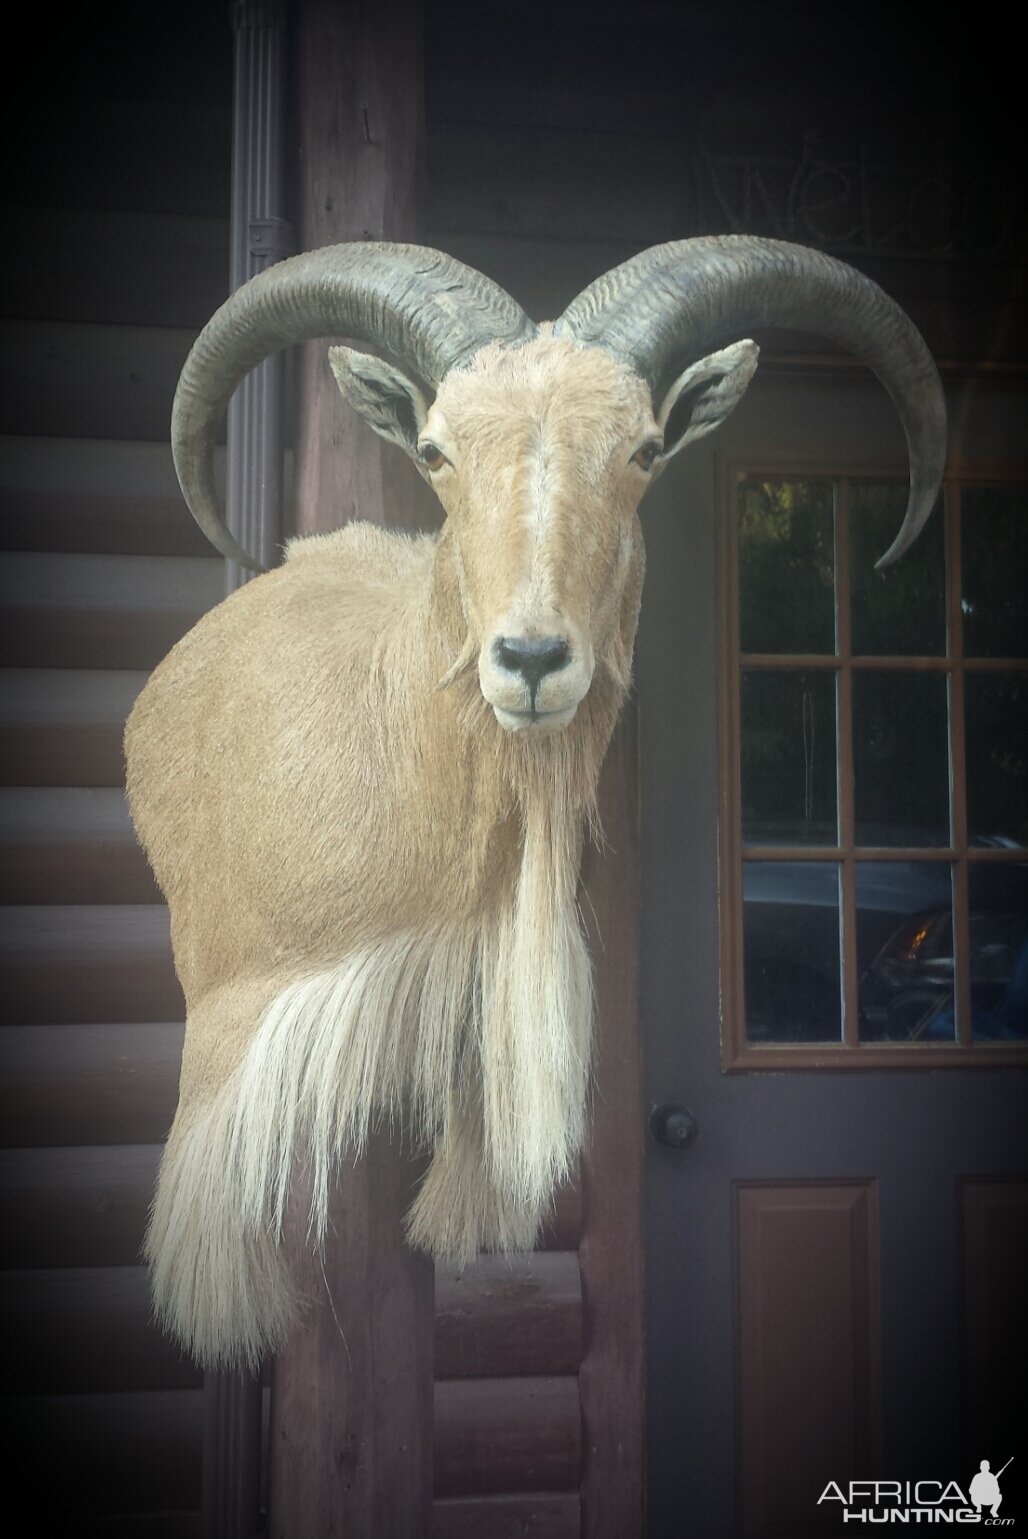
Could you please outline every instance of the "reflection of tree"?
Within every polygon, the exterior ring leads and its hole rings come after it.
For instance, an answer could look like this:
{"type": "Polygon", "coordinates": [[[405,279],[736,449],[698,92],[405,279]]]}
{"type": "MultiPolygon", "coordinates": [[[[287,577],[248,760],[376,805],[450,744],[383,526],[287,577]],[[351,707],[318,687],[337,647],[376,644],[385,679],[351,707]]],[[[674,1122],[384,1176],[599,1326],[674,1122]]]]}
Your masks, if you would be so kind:
{"type": "Polygon", "coordinates": [[[949,839],[949,786],[947,740],[947,691],[945,678],[938,674],[854,670],[852,692],[856,840],[865,846],[894,845],[947,844],[949,839]]]}
{"type": "Polygon", "coordinates": [[[965,708],[969,835],[972,842],[1001,839],[1028,846],[1028,734],[1025,723],[1028,706],[1028,674],[1003,673],[999,674],[968,674],[965,685],[965,708]]]}
{"type": "Polygon", "coordinates": [[[741,716],[741,756],[744,838],[749,842],[832,843],[836,841],[836,769],[835,682],[834,673],[744,671],[741,716]]]}
{"type": "Polygon", "coordinates": [[[851,483],[849,494],[850,559],[852,604],[852,650],[855,655],[944,655],[946,646],[944,528],[941,505],[937,506],[911,551],[898,563],[878,573],[874,564],[893,541],[906,508],[907,488],[897,484],[851,483]]]}
{"type": "Polygon", "coordinates": [[[834,544],[832,483],[825,482],[746,482],[740,487],[739,548],[740,645],[744,652],[831,652],[834,648],[834,544]]]}
{"type": "MultiPolygon", "coordinates": [[[[1028,607],[1025,602],[1025,573],[1028,568],[1028,492],[1025,488],[981,486],[966,488],[961,495],[962,603],[965,654],[971,656],[1022,658],[1028,655],[1028,607]]],[[[965,705],[969,830],[972,840],[1010,840],[1028,846],[1028,746],[1024,713],[1028,704],[1028,674],[985,674],[967,675],[965,705]]]]}
{"type": "Polygon", "coordinates": [[[1028,488],[969,487],[961,495],[963,616],[965,653],[970,656],[1021,657],[1028,655],[1028,607],[1025,603],[1025,574],[1028,569],[1028,488]]]}

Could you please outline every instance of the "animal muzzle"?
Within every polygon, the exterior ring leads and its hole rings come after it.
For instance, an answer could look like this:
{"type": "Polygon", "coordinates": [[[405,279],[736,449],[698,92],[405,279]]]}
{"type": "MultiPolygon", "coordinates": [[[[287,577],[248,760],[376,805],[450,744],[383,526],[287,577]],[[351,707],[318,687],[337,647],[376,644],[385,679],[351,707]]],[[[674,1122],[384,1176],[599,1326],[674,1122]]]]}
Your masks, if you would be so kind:
{"type": "Polygon", "coordinates": [[[509,731],[544,731],[562,728],[570,722],[592,679],[592,661],[585,648],[566,632],[532,631],[498,634],[482,652],[479,664],[480,683],[484,697],[491,704],[500,724],[509,731]]]}

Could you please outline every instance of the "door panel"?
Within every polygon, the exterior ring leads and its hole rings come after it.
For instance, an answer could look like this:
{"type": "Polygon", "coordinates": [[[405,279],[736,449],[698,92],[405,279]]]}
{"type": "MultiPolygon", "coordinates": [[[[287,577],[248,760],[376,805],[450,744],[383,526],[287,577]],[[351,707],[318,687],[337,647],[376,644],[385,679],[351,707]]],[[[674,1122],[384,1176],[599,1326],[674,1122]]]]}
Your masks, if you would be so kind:
{"type": "Polygon", "coordinates": [[[744,1531],[790,1534],[810,1490],[823,1491],[844,1449],[849,1467],[871,1469],[879,1457],[881,1410],[877,1183],[866,1182],[738,1183],[735,1189],[741,1507],[744,1531]]]}
{"type": "MultiPolygon", "coordinates": [[[[1008,1369],[997,1379],[995,1338],[988,1335],[990,1271],[981,1255],[994,1255],[997,1292],[1017,1287],[1015,1257],[1023,1240],[1023,1209],[995,1195],[1026,1170],[1024,1070],[1013,1067],[922,1069],[917,1047],[901,1048],[910,1067],[840,1070],[809,1051],[805,1067],[777,1063],[726,1074],[722,1068],[722,1012],[736,1008],[740,979],[720,972],[721,925],[736,923],[731,872],[719,868],[718,818],[728,690],[719,675],[719,519],[726,519],[726,465],[906,478],[903,444],[886,397],[871,380],[842,373],[760,377],[728,427],[683,461],[676,484],[661,484],[645,514],[648,571],[639,649],[643,855],[642,1004],[649,1102],[683,1102],[699,1122],[699,1137],[686,1152],[649,1145],[647,1179],[649,1534],[708,1539],[856,1532],[818,1500],[820,1468],[841,1483],[872,1478],[957,1480],[965,1491],[983,1457],[997,1470],[1018,1443],[1015,1408],[994,1412],[1008,1369]]],[[[1009,462],[1019,403],[1011,390],[979,380],[958,388],[950,402],[954,461],[1009,462]]],[[[1010,1309],[1000,1309],[1006,1348],[1024,1383],[1023,1342],[1010,1309]]],[[[858,914],[871,912],[875,882],[858,859],[851,881],[858,914]]],[[[867,971],[859,925],[841,972],[867,971]]],[[[904,875],[909,891],[925,880],[921,852],[904,875]]]]}

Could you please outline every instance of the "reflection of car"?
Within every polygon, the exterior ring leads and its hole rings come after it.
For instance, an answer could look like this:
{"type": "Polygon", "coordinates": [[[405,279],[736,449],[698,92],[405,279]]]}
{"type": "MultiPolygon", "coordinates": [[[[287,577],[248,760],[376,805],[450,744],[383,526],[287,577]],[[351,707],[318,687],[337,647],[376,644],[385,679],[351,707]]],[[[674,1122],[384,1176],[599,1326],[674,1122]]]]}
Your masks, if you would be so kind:
{"type": "MultiPolygon", "coordinates": [[[[922,915],[900,929],[860,979],[861,1038],[892,1040],[955,1040],[952,925],[949,911],[922,915]]],[[[987,1040],[1017,1040],[1028,1036],[1028,925],[1024,913],[978,911],[971,916],[971,982],[973,1037],[987,1040]]]]}
{"type": "MultiPolygon", "coordinates": [[[[858,995],[862,1041],[955,1040],[953,928],[949,862],[858,861],[857,896],[858,995]]],[[[745,870],[745,978],[747,1030],[750,1041],[786,1042],[839,1040],[840,1031],[840,983],[838,917],[838,867],[832,862],[751,862],[745,870]]],[[[979,1040],[1022,1040],[1028,1037],[1028,865],[976,861],[969,872],[973,1036],[979,1040]]]]}

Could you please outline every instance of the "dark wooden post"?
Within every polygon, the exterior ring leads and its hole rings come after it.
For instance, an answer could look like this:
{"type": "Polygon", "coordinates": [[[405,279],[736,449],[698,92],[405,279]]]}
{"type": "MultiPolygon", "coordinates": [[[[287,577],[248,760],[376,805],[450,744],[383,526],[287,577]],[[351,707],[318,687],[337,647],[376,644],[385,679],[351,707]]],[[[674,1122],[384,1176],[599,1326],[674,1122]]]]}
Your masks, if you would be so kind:
{"type": "MultiPolygon", "coordinates": [[[[272,1384],[269,1475],[270,1539],[330,1539],[372,1534],[378,1539],[425,1539],[431,1527],[434,1273],[430,1262],[404,1246],[401,1225],[417,1172],[409,1157],[383,1134],[374,1136],[364,1157],[343,1169],[332,1201],[326,1254],[310,1270],[312,1302],[306,1319],[274,1364],[272,1384]]],[[[298,11],[297,59],[301,165],[301,244],[304,249],[352,239],[415,239],[422,109],[420,5],[414,0],[382,0],[374,6],[340,0],[304,0],[298,11]]],[[[344,409],[321,345],[309,347],[303,360],[297,445],[296,527],[299,533],[331,529],[356,516],[382,523],[412,523],[390,513],[396,473],[385,447],[344,409]]]]}
{"type": "MultiPolygon", "coordinates": [[[[302,0],[298,42],[298,95],[300,119],[302,249],[364,239],[417,241],[422,172],[423,114],[421,0],[384,0],[372,5],[353,0],[302,0]]],[[[324,532],[355,518],[408,529],[439,522],[438,505],[401,452],[379,439],[342,403],[321,343],[305,347],[301,365],[296,532],[324,532]]]]}
{"type": "MultiPolygon", "coordinates": [[[[401,1218],[413,1199],[417,1168],[383,1132],[373,1136],[363,1157],[343,1170],[332,1201],[325,1253],[307,1268],[313,1301],[306,1320],[275,1363],[272,1378],[269,1489],[271,1539],[343,1539],[364,1534],[379,1539],[427,1539],[431,1520],[434,1296],[432,1263],[404,1245],[401,1218]]],[[[305,1204],[301,1200],[292,1244],[302,1247],[305,1204]]]]}
{"type": "Polygon", "coordinates": [[[582,1161],[582,1229],[579,1250],[583,1284],[583,1354],[579,1377],[583,1433],[581,1512],[581,1539],[641,1539],[645,1527],[644,1328],[642,1193],[646,1122],[644,1106],[638,988],[640,873],[638,802],[638,725],[634,705],[629,704],[615,733],[601,777],[600,812],[608,849],[586,848],[582,874],[596,987],[596,1062],[591,1124],[582,1161]]]}

